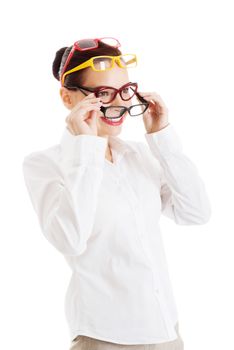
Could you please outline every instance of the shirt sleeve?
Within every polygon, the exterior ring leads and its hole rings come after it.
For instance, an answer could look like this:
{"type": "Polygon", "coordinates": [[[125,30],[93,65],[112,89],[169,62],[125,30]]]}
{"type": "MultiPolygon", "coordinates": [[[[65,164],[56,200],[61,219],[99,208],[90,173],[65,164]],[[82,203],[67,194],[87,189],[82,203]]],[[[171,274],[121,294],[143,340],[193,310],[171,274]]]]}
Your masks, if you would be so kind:
{"type": "Polygon", "coordinates": [[[34,152],[26,156],[23,161],[23,172],[26,185],[33,207],[38,217],[41,229],[48,241],[59,251],[65,255],[80,255],[86,248],[88,239],[91,234],[94,221],[99,189],[102,180],[106,148],[107,144],[107,139],[99,136],[91,135],[73,135],[66,129],[59,148],[59,157],[53,157],[49,152],[34,152]]]}
{"type": "Polygon", "coordinates": [[[183,149],[181,141],[174,127],[170,123],[168,126],[158,132],[146,133],[145,137],[153,156],[157,158],[161,166],[161,173],[160,178],[161,184],[160,191],[162,207],[162,214],[175,221],[176,224],[183,225],[190,225],[205,224],[210,219],[211,213],[211,207],[204,183],[199,174],[197,168],[193,162],[183,153],[183,149]]]}

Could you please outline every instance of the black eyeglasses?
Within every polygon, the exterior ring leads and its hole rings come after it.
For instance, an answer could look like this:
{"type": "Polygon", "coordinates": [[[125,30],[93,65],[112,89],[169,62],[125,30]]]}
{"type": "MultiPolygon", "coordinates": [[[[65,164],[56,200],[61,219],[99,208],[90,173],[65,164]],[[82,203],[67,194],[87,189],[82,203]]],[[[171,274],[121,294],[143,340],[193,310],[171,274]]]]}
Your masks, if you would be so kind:
{"type": "Polygon", "coordinates": [[[137,98],[138,98],[141,103],[140,104],[136,104],[129,107],[121,106],[109,106],[107,107],[101,106],[100,109],[103,113],[106,118],[113,119],[119,118],[127,112],[129,113],[129,115],[133,117],[136,116],[143,114],[147,110],[149,106],[149,102],[144,99],[139,93],[136,93],[137,98]]]}
{"type": "Polygon", "coordinates": [[[106,118],[113,119],[119,118],[127,112],[129,113],[129,115],[133,117],[136,116],[143,114],[147,109],[149,105],[148,103],[142,103],[140,104],[136,104],[129,107],[121,106],[111,106],[107,107],[101,106],[100,109],[103,113],[106,118]]]}

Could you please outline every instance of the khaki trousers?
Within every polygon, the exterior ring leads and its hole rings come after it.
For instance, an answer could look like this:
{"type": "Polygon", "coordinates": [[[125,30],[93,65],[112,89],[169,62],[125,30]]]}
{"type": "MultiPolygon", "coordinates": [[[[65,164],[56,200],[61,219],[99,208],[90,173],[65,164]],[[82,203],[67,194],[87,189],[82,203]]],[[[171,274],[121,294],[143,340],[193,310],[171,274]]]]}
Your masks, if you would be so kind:
{"type": "Polygon", "coordinates": [[[179,330],[179,325],[177,322],[175,329],[178,335],[178,338],[172,341],[156,344],[144,344],[130,345],[118,344],[100,340],[86,336],[80,335],[75,338],[72,342],[69,350],[118,350],[116,349],[127,350],[184,350],[184,344],[183,340],[180,335],[179,330]]]}

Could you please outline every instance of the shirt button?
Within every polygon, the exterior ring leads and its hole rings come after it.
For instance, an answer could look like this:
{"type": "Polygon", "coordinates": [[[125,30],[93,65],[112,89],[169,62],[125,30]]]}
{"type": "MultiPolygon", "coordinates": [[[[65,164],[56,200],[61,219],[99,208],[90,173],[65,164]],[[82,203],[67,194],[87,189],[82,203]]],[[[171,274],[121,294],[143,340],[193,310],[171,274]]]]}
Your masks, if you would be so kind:
{"type": "Polygon", "coordinates": [[[155,291],[158,295],[159,293],[159,289],[155,289],[155,291]]]}

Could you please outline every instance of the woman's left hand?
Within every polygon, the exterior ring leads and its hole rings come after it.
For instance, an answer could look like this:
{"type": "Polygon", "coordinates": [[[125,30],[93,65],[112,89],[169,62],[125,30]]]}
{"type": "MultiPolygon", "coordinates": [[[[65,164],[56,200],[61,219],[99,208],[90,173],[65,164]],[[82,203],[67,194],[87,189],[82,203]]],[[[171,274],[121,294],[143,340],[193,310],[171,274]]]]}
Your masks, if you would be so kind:
{"type": "Polygon", "coordinates": [[[150,103],[149,107],[143,115],[143,120],[147,133],[151,133],[156,132],[164,128],[169,124],[168,117],[168,110],[164,102],[160,96],[155,92],[139,92],[139,93],[144,99],[150,103]]]}

